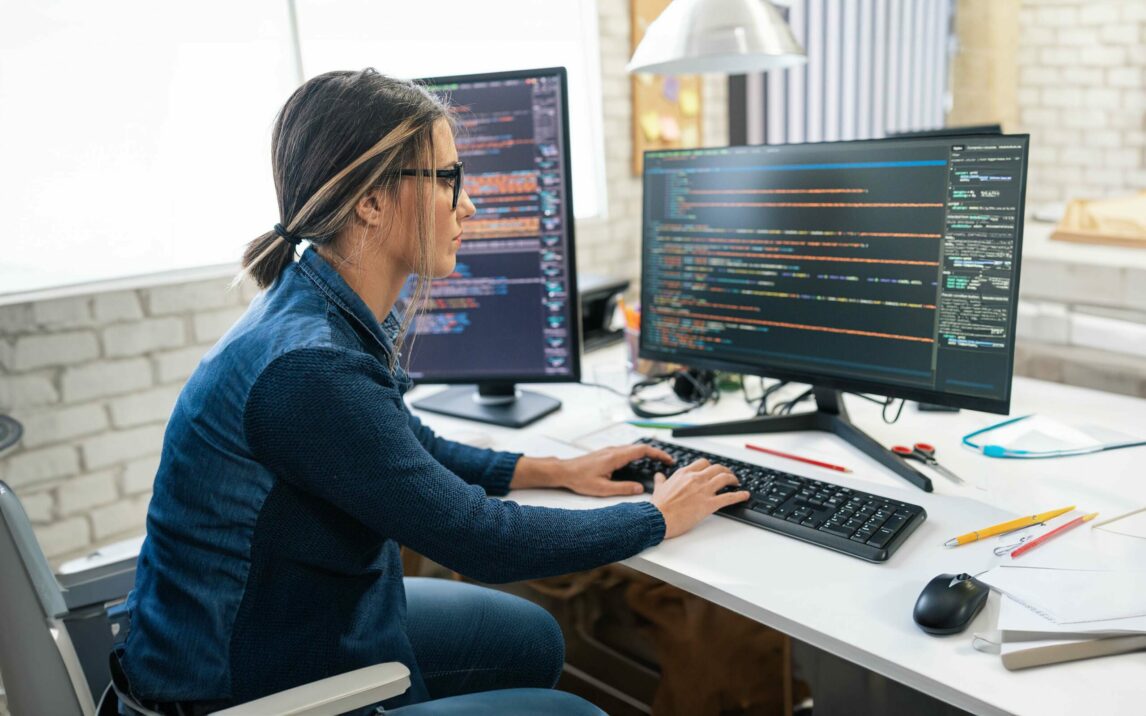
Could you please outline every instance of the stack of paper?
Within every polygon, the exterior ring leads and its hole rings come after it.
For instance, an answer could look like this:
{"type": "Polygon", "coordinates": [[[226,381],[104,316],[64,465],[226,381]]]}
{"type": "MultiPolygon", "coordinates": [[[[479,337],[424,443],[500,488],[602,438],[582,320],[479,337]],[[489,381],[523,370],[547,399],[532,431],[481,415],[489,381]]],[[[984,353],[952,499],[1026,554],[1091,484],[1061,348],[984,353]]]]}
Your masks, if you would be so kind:
{"type": "Polygon", "coordinates": [[[1146,571],[1129,570],[1105,571],[1020,567],[1005,564],[978,577],[1003,595],[1000,605],[997,631],[989,638],[997,640],[1003,665],[1011,670],[1146,649],[1146,601],[1141,597],[1146,586],[1146,571]]]}

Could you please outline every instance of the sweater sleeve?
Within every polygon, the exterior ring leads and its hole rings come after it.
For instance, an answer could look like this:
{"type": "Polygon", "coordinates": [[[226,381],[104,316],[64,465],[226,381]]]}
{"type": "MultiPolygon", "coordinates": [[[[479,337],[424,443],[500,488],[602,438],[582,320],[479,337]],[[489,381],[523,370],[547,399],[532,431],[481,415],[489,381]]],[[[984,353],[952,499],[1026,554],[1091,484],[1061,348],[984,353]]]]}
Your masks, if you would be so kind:
{"type": "Polygon", "coordinates": [[[391,538],[462,574],[487,582],[515,581],[583,570],[625,559],[663,540],[665,527],[661,512],[649,502],[627,503],[589,510],[566,510],[524,506],[488,497],[481,487],[466,483],[436,460],[414,434],[399,393],[379,362],[364,354],[330,348],[306,348],[282,355],[265,368],[251,389],[244,412],[244,430],[254,457],[285,481],[332,504],[385,537],[391,538]]]}
{"type": "Polygon", "coordinates": [[[504,495],[508,493],[513,474],[521,454],[476,448],[439,437],[416,416],[409,412],[403,405],[412,434],[435,460],[468,483],[483,487],[488,495],[504,495]]]}

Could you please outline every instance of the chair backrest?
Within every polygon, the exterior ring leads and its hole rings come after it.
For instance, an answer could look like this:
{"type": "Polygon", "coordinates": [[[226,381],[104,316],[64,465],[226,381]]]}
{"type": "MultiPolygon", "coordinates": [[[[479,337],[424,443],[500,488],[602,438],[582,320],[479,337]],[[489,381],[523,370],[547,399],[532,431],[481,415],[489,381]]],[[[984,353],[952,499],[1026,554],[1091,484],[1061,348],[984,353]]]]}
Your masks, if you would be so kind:
{"type": "Polygon", "coordinates": [[[68,610],[60,587],[36,539],[27,516],[19,500],[6,484],[0,481],[0,582],[3,586],[0,602],[0,667],[10,711],[14,714],[50,714],[62,716],[92,716],[95,706],[66,628],[58,621],[68,610]]]}

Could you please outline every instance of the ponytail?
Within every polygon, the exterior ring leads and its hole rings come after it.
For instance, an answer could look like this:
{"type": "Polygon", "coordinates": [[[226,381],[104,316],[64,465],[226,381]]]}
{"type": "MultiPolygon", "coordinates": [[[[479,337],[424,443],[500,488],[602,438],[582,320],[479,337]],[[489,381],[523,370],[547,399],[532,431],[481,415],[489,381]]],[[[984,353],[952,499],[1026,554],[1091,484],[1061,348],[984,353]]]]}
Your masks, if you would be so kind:
{"type": "Polygon", "coordinates": [[[242,271],[251,276],[261,290],[270,286],[293,260],[295,244],[289,241],[276,231],[270,231],[256,238],[247,245],[242,258],[242,271]]]}

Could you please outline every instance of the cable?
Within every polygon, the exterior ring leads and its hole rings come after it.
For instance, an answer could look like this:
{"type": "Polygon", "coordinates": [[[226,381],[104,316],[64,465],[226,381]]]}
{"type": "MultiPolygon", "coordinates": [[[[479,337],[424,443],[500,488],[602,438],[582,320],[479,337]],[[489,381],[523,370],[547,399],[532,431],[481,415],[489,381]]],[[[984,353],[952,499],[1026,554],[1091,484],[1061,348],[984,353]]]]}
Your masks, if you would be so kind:
{"type": "Polygon", "coordinates": [[[600,388],[619,396],[625,398],[629,397],[629,394],[608,386],[601,383],[581,381],[581,385],[600,388]]]}
{"type": "Polygon", "coordinates": [[[906,400],[899,399],[900,403],[898,408],[895,413],[894,417],[888,419],[888,409],[897,399],[891,397],[875,398],[865,394],[859,393],[849,393],[855,396],[882,406],[881,417],[886,424],[893,424],[898,421],[902,413],[906,400]]]}
{"type": "Polygon", "coordinates": [[[894,401],[894,398],[888,398],[881,412],[881,416],[886,424],[893,424],[898,421],[903,410],[906,400],[900,399],[899,407],[893,418],[889,420],[887,416],[887,410],[894,401]]]}
{"type": "Polygon", "coordinates": [[[747,379],[749,376],[742,374],[740,382],[741,390],[743,396],[746,403],[749,407],[757,408],[756,404],[763,400],[767,392],[764,386],[764,377],[758,377],[759,384],[761,395],[756,397],[749,396],[747,386],[747,379]]]}
{"type": "Polygon", "coordinates": [[[638,416],[644,418],[658,418],[671,417],[683,414],[700,407],[711,401],[719,402],[720,392],[714,372],[691,369],[685,369],[667,373],[654,375],[633,385],[628,396],[630,408],[638,416]],[[638,394],[645,389],[665,382],[672,381],[672,393],[687,404],[685,408],[662,412],[653,412],[644,407],[648,403],[663,399],[641,399],[638,394]]]}
{"type": "Polygon", "coordinates": [[[794,407],[799,403],[814,395],[813,388],[809,388],[796,397],[777,406],[774,415],[790,415],[794,407]]]}
{"type": "Polygon", "coordinates": [[[763,393],[759,407],[758,405],[757,414],[759,416],[763,416],[771,414],[767,404],[768,398],[788,384],[788,381],[780,381],[769,388],[763,393]]]}

